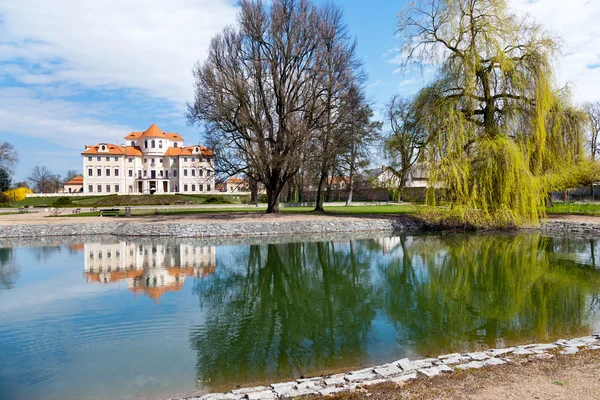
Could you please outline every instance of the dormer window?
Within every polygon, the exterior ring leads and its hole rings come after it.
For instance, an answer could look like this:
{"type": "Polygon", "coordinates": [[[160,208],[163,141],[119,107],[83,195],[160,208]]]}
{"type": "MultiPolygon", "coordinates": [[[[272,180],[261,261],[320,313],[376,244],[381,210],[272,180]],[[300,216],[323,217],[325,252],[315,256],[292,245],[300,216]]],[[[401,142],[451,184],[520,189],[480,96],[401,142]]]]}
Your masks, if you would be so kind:
{"type": "Polygon", "coordinates": [[[131,146],[135,146],[135,141],[131,141],[131,146]]]}
{"type": "Polygon", "coordinates": [[[151,147],[154,148],[156,147],[156,143],[155,140],[152,140],[151,143],[151,147]]]}
{"type": "Polygon", "coordinates": [[[101,148],[102,151],[106,150],[106,146],[104,145],[102,145],[101,148]]]}
{"type": "Polygon", "coordinates": [[[199,149],[197,146],[195,149],[196,154],[198,151],[199,153],[199,149]]]}
{"type": "Polygon", "coordinates": [[[175,149],[176,148],[178,147],[178,143],[176,141],[174,144],[175,149]]]}

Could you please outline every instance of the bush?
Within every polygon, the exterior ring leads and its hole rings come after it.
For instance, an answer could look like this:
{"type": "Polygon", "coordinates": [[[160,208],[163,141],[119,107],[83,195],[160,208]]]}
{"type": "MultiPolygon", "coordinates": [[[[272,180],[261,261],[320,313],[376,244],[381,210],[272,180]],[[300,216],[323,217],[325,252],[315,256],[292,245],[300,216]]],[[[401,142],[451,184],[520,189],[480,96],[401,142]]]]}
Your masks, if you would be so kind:
{"type": "Polygon", "coordinates": [[[60,197],[52,203],[52,206],[55,207],[65,207],[72,206],[73,204],[70,198],[68,197],[60,197]]]}
{"type": "Polygon", "coordinates": [[[11,202],[17,202],[25,200],[27,194],[31,194],[32,192],[30,189],[23,187],[15,189],[11,189],[3,193],[5,195],[9,198],[11,202]]]}
{"type": "Polygon", "coordinates": [[[10,203],[10,199],[6,194],[2,193],[0,193],[0,204],[3,204],[10,203]]]}
{"type": "Polygon", "coordinates": [[[210,196],[202,203],[205,204],[233,204],[231,201],[223,197],[217,196],[210,196]]]}

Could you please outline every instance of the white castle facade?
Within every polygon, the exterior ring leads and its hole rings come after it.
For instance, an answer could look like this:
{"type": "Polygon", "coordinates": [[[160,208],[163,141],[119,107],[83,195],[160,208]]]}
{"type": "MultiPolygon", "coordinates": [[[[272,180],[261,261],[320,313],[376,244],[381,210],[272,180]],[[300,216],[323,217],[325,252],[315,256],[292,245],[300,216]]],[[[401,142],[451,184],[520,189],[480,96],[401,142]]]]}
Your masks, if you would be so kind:
{"type": "Polygon", "coordinates": [[[126,145],[118,145],[107,143],[100,143],[96,145],[88,145],[81,154],[83,158],[83,193],[96,194],[144,194],[185,193],[192,194],[215,192],[214,163],[214,155],[211,149],[198,145],[184,147],[183,137],[176,133],[165,133],[153,123],[145,132],[132,132],[125,137],[126,145]]]}

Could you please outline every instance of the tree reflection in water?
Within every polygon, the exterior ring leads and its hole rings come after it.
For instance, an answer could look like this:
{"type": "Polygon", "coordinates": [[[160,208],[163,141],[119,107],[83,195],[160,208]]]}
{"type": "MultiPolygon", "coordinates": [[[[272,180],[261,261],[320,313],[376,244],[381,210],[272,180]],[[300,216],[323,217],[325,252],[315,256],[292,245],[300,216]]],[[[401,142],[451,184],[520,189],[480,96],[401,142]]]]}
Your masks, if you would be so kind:
{"type": "Polygon", "coordinates": [[[237,384],[261,383],[356,366],[369,362],[370,351],[381,345],[381,324],[395,332],[395,345],[389,349],[389,357],[433,355],[448,351],[500,346],[518,342],[545,340],[588,333],[598,308],[600,272],[588,264],[590,244],[565,243],[535,234],[449,234],[396,237],[395,249],[374,240],[256,245],[248,246],[234,262],[246,266],[245,270],[232,270],[198,283],[195,290],[207,320],[191,330],[192,347],[197,351],[197,374],[200,382],[209,382],[211,388],[227,388],[237,384]]]}
{"type": "Polygon", "coordinates": [[[0,289],[10,289],[14,287],[18,278],[20,274],[19,268],[15,265],[11,263],[12,255],[12,248],[8,247],[0,247],[0,289]]]}

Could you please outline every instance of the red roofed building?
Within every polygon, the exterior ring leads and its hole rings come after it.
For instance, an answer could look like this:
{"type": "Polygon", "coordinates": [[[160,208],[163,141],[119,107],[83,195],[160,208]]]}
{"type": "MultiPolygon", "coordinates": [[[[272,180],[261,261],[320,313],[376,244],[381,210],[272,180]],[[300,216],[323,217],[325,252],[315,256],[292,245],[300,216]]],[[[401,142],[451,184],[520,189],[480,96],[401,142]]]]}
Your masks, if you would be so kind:
{"type": "Polygon", "coordinates": [[[83,188],[84,182],[83,176],[75,176],[69,181],[65,183],[64,183],[62,191],[65,193],[81,193],[83,192],[83,188]]]}
{"type": "Polygon", "coordinates": [[[214,174],[214,155],[211,149],[198,145],[184,147],[184,140],[178,133],[164,133],[156,124],[152,124],[145,132],[132,132],[125,137],[126,142],[123,146],[103,142],[96,145],[88,145],[82,153],[84,173],[82,186],[84,193],[121,194],[141,193],[145,194],[164,193],[209,193],[215,191],[214,174]]]}
{"type": "Polygon", "coordinates": [[[224,191],[230,193],[245,192],[249,192],[249,185],[247,181],[243,179],[234,176],[225,181],[224,187],[224,191]]]}

